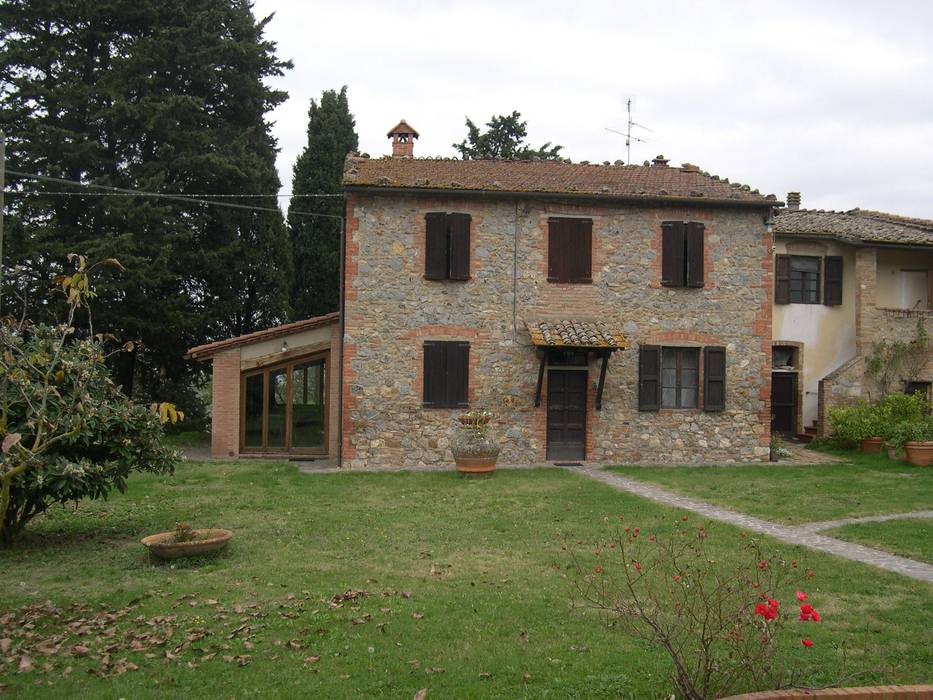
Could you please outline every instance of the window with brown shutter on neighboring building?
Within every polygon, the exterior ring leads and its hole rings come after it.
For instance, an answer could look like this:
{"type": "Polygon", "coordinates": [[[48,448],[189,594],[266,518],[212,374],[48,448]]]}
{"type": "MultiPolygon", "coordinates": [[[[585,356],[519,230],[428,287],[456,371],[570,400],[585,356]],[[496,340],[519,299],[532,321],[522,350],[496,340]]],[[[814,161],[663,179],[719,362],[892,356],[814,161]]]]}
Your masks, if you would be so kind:
{"type": "MultiPolygon", "coordinates": [[[[775,256],[775,304],[797,303],[812,304],[820,304],[820,283],[822,260],[819,256],[807,256],[782,254],[775,256]]],[[[839,261],[838,274],[834,274],[833,286],[838,288],[839,303],[841,303],[842,283],[842,276],[841,258],[834,258],[839,261]]]]}
{"type": "Polygon", "coordinates": [[[661,247],[662,257],[662,285],[668,287],[687,287],[702,288],[704,284],[704,266],[705,258],[704,251],[705,227],[703,223],[696,222],[668,221],[662,223],[662,243],[661,247]]]}
{"type": "Polygon", "coordinates": [[[470,232],[471,218],[469,214],[459,213],[432,212],[425,215],[425,278],[431,280],[470,280],[470,232]]]}
{"type": "Polygon", "coordinates": [[[469,364],[469,343],[460,341],[425,341],[423,347],[424,354],[423,363],[423,406],[433,408],[455,408],[468,406],[469,364]]]}
{"type": "Polygon", "coordinates": [[[560,283],[592,283],[592,219],[553,217],[548,220],[548,281],[560,283]]]}
{"type": "Polygon", "coordinates": [[[843,296],[843,258],[840,256],[826,256],[824,259],[824,304],[833,306],[842,304],[843,296]]]}

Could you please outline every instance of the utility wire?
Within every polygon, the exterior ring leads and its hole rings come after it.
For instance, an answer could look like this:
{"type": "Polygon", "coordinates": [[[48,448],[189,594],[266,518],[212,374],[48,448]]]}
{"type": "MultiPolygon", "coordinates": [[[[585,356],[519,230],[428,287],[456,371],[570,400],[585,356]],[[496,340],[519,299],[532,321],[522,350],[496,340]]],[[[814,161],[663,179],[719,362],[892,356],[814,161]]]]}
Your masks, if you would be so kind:
{"type": "MultiPolygon", "coordinates": [[[[232,208],[282,213],[278,207],[266,207],[205,199],[198,196],[152,192],[87,183],[60,178],[6,169],[6,173],[14,176],[69,185],[106,190],[108,193],[122,195],[158,198],[232,208]]],[[[340,220],[344,217],[336,215],[292,210],[288,213],[302,216],[328,218],[340,220]]],[[[43,193],[34,193],[38,195],[43,193]]]]}

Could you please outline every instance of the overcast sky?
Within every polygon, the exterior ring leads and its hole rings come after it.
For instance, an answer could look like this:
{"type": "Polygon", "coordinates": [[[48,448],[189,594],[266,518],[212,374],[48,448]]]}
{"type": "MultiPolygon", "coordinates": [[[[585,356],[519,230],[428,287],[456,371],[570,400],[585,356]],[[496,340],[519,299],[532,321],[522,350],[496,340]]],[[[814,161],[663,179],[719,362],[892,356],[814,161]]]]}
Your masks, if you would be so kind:
{"type": "Polygon", "coordinates": [[[858,207],[933,219],[933,2],[813,2],[574,2],[543,0],[528,2],[384,2],[256,0],[254,11],[260,18],[275,12],[266,34],[296,66],[275,84],[291,95],[272,115],[280,150],[278,165],[285,192],[290,191],[292,164],[304,145],[308,104],[324,90],[346,85],[363,152],[376,156],[391,152],[385,133],[403,117],[420,132],[415,156],[455,156],[451,143],[464,139],[466,115],[480,125],[493,115],[521,111],[534,147],[548,141],[564,145],[564,155],[576,161],[626,160],[624,138],[605,129],[626,130],[625,99],[633,99],[634,120],[652,129],[632,131],[649,142],[632,144],[632,163],[663,154],[674,164],[685,162],[783,198],[788,190],[800,190],[805,207],[843,210],[858,207]]]}

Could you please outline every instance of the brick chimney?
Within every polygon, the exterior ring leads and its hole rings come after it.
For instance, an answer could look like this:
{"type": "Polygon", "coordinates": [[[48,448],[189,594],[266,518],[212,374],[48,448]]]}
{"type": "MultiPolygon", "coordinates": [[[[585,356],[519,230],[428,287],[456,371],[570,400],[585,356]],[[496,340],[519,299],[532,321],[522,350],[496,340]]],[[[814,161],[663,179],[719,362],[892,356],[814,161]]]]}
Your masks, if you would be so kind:
{"type": "Polygon", "coordinates": [[[800,192],[788,192],[786,199],[786,206],[788,211],[796,211],[800,210],[801,196],[800,192]]]}
{"type": "Polygon", "coordinates": [[[413,158],[413,140],[419,138],[419,133],[403,119],[394,127],[388,132],[387,137],[392,139],[392,156],[398,158],[404,157],[413,158]]]}

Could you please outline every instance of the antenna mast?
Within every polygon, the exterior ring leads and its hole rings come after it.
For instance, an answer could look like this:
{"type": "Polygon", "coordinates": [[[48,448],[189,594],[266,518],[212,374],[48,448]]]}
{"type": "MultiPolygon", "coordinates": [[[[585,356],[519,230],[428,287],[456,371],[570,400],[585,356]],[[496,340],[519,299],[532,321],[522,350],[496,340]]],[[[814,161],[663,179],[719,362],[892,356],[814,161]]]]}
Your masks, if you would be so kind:
{"type": "Polygon", "coordinates": [[[623,132],[607,127],[606,130],[623,136],[625,137],[625,143],[627,151],[626,156],[626,162],[631,164],[631,142],[634,141],[644,143],[649,140],[641,138],[632,135],[632,126],[651,132],[651,129],[633,121],[631,108],[632,104],[631,98],[626,99],[627,117],[626,131],[623,132]]]}

